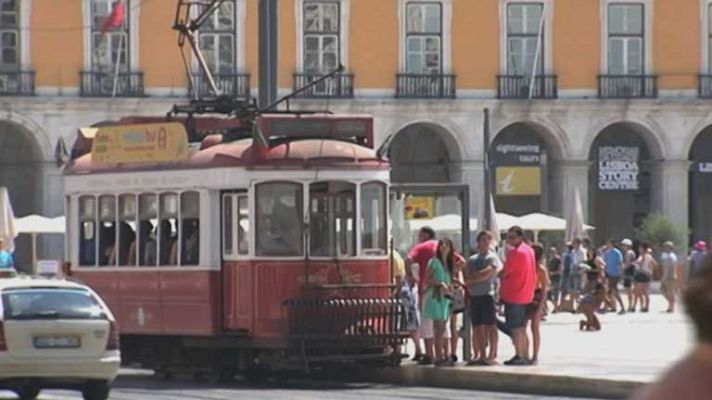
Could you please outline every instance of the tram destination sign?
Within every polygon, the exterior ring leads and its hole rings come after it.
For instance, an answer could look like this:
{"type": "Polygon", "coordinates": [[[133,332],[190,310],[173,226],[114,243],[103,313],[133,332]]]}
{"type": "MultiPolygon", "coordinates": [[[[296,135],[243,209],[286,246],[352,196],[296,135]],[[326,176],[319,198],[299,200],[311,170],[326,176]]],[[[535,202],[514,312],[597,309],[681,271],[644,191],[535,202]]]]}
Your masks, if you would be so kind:
{"type": "Polygon", "coordinates": [[[633,191],[639,189],[639,156],[640,150],[638,147],[622,146],[601,146],[598,150],[598,189],[606,191],[633,191]]]}
{"type": "Polygon", "coordinates": [[[189,147],[186,130],[182,124],[174,122],[157,123],[100,127],[93,140],[92,155],[92,161],[97,164],[124,164],[162,162],[174,162],[188,159],[189,153],[189,147]]]}

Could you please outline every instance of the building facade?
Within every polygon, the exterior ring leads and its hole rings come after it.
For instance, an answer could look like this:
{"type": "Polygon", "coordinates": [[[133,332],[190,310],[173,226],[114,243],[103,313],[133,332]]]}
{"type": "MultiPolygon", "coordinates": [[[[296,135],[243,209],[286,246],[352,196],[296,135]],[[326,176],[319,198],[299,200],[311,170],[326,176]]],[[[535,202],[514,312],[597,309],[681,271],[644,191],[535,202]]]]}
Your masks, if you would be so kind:
{"type": "MultiPolygon", "coordinates": [[[[517,215],[539,210],[565,216],[574,206],[574,193],[578,191],[588,221],[597,227],[596,238],[629,236],[645,215],[659,211],[681,227],[690,227],[692,239],[712,239],[712,0],[279,0],[278,81],[282,95],[343,64],[345,72],[300,94],[299,107],[374,114],[377,145],[391,137],[389,150],[395,182],[464,183],[471,187],[471,209],[477,209],[483,184],[483,109],[491,110],[492,156],[497,210],[517,215]]],[[[39,213],[52,216],[63,214],[61,174],[52,161],[54,145],[60,137],[71,144],[77,128],[127,115],[163,115],[172,105],[208,88],[196,67],[190,85],[172,29],[176,0],[125,0],[127,14],[122,26],[104,33],[100,30],[112,7],[113,0],[0,0],[0,175],[0,185],[9,186],[16,215],[39,213]]],[[[242,97],[256,94],[258,62],[258,0],[227,0],[200,33],[199,44],[222,92],[242,97]]],[[[186,61],[195,68],[198,62],[188,51],[186,61]]]]}

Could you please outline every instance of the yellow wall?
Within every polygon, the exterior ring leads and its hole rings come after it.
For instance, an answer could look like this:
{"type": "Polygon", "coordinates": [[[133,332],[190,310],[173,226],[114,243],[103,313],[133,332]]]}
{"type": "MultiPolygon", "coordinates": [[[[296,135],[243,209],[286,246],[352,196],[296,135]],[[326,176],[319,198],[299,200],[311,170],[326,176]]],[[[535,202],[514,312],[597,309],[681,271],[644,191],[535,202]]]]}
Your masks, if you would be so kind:
{"type": "Polygon", "coordinates": [[[499,71],[499,22],[498,17],[499,9],[498,0],[453,0],[453,10],[451,39],[452,43],[452,71],[457,74],[457,82],[458,88],[469,89],[494,89],[496,85],[496,76],[499,71]]]}
{"type": "MultiPolygon", "coordinates": [[[[140,37],[139,56],[140,69],[144,72],[144,86],[149,87],[162,87],[183,88],[187,86],[185,71],[177,44],[178,32],[172,29],[175,17],[175,2],[164,1],[143,2],[141,8],[139,16],[140,20],[139,31],[140,37]]],[[[189,61],[191,52],[187,42],[185,50],[189,61]]]]}
{"type": "MultiPolygon", "coordinates": [[[[30,40],[32,67],[37,71],[36,86],[78,87],[78,74],[83,65],[82,0],[62,0],[62,7],[57,7],[54,0],[36,0],[32,3],[30,40]]],[[[350,0],[348,69],[356,74],[356,88],[394,89],[399,57],[398,0],[350,0]]],[[[452,0],[451,50],[451,70],[457,74],[458,88],[463,89],[492,89],[496,87],[495,77],[500,69],[499,0],[452,0]]],[[[601,34],[600,5],[599,0],[555,0],[553,27],[553,72],[559,76],[559,89],[596,88],[596,76],[600,73],[601,34]]],[[[656,0],[653,25],[653,72],[660,75],[660,89],[694,89],[701,58],[699,0],[656,0]]],[[[177,34],[172,29],[176,1],[155,0],[141,3],[139,63],[144,74],[146,87],[186,87],[186,81],[176,42],[177,34]]],[[[297,69],[295,0],[279,0],[279,87],[292,87],[292,75],[297,69]]],[[[246,0],[247,13],[245,31],[245,71],[252,74],[252,87],[258,87],[258,0],[246,0]]]]}
{"type": "Polygon", "coordinates": [[[599,1],[583,0],[555,1],[553,21],[553,73],[558,75],[559,88],[570,89],[596,88],[597,84],[597,76],[600,72],[601,61],[600,56],[601,52],[600,48],[601,26],[599,19],[600,8],[599,1]]]}
{"type": "Polygon", "coordinates": [[[357,88],[375,88],[382,89],[395,87],[395,77],[398,70],[398,56],[399,48],[398,37],[399,33],[397,1],[369,0],[352,0],[349,39],[349,52],[347,68],[355,74],[355,83],[357,88]]]}
{"type": "Polygon", "coordinates": [[[83,26],[81,0],[63,0],[63,7],[57,7],[53,0],[37,0],[33,4],[30,20],[31,60],[32,66],[36,72],[36,86],[68,86],[77,87],[79,83],[79,73],[83,66],[83,26]]]}
{"type": "Polygon", "coordinates": [[[691,89],[696,87],[696,76],[699,72],[701,64],[700,27],[700,0],[655,0],[653,40],[653,71],[660,75],[658,84],[660,89],[691,89]]]}

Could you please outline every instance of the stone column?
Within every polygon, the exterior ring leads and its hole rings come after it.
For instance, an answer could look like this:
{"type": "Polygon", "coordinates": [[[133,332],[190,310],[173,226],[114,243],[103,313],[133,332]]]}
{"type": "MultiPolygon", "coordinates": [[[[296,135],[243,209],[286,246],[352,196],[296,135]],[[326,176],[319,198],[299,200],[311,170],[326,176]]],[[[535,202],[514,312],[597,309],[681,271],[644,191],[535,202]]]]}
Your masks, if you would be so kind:
{"type": "Polygon", "coordinates": [[[557,184],[561,188],[557,199],[551,199],[561,205],[560,209],[563,217],[567,217],[568,215],[572,215],[575,209],[575,203],[573,202],[575,190],[578,189],[585,221],[588,222],[589,214],[589,198],[588,194],[589,184],[589,170],[591,162],[588,160],[561,160],[556,165],[557,172],[554,176],[558,177],[558,182],[549,184],[557,184]]]}
{"type": "Polygon", "coordinates": [[[653,185],[651,188],[651,193],[653,200],[653,211],[657,211],[661,212],[674,224],[687,231],[689,227],[689,175],[690,161],[686,160],[665,160],[657,165],[652,175],[657,178],[653,180],[653,185]]]}

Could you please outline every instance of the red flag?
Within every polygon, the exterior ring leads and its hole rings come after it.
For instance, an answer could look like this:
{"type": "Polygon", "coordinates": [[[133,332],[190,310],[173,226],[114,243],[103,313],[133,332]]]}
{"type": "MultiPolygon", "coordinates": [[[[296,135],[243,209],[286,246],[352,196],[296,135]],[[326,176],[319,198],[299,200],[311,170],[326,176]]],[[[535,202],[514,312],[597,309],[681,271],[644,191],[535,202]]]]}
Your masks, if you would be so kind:
{"type": "Polygon", "coordinates": [[[119,28],[123,25],[125,19],[126,13],[126,9],[123,1],[114,1],[111,12],[102,25],[101,31],[102,35],[107,33],[108,30],[119,28]]]}

